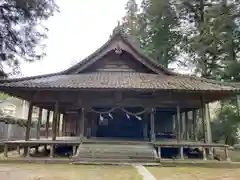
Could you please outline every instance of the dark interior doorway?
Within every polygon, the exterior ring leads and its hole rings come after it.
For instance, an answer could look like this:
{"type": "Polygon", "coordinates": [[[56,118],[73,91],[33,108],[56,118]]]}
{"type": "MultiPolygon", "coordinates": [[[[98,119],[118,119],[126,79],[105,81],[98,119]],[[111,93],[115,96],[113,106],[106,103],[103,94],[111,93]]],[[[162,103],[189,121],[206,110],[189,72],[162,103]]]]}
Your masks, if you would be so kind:
{"type": "Polygon", "coordinates": [[[115,138],[125,139],[142,140],[143,138],[143,129],[144,121],[142,117],[143,116],[138,116],[130,115],[120,110],[111,113],[110,115],[108,114],[100,115],[103,117],[98,116],[98,124],[97,128],[96,137],[115,138]]]}

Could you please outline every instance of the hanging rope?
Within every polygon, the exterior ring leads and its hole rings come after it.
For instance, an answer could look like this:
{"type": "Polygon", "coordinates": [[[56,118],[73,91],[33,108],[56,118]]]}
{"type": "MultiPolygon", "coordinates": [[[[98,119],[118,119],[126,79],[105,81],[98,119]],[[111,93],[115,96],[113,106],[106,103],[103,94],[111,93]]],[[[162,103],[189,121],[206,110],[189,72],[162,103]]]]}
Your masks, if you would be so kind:
{"type": "Polygon", "coordinates": [[[148,109],[146,108],[142,111],[134,113],[132,112],[130,112],[123,108],[117,107],[113,108],[109,109],[111,110],[105,111],[100,111],[94,110],[92,107],[90,110],[95,113],[100,114],[108,114],[116,110],[116,109],[120,109],[124,112],[128,114],[133,116],[137,116],[142,114],[146,112],[148,109]]]}

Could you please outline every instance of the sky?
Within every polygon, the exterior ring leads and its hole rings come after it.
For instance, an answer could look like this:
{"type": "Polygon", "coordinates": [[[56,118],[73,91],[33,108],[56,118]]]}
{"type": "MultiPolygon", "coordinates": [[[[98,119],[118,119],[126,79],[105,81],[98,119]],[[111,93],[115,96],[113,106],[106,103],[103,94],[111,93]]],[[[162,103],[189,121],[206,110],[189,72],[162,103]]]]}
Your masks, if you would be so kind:
{"type": "Polygon", "coordinates": [[[83,59],[94,51],[107,41],[114,27],[117,26],[117,22],[124,16],[125,12],[124,8],[127,0],[55,0],[60,9],[60,13],[57,13],[45,23],[49,29],[48,34],[48,39],[46,40],[46,56],[40,61],[32,63],[25,63],[21,65],[21,71],[24,76],[29,76],[57,72],[66,69],[83,59]]]}

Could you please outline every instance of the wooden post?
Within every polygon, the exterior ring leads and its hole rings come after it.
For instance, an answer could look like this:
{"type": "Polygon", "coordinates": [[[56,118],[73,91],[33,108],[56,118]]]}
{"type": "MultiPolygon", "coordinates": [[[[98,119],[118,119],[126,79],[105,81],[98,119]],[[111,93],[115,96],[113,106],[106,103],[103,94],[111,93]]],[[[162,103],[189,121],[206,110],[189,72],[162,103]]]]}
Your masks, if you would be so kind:
{"type": "MultiPolygon", "coordinates": [[[[28,116],[26,129],[25,136],[25,141],[28,141],[30,139],[30,135],[31,125],[32,117],[33,105],[31,101],[29,104],[28,116]]],[[[24,148],[24,156],[27,156],[28,152],[28,149],[26,145],[24,148]]]]}
{"type": "Polygon", "coordinates": [[[148,115],[146,112],[144,115],[143,131],[144,140],[147,140],[148,138],[148,115]]]}
{"type": "Polygon", "coordinates": [[[39,113],[38,117],[37,130],[36,139],[40,139],[40,133],[42,118],[42,113],[43,109],[41,108],[39,108],[39,113]]]}
{"type": "Polygon", "coordinates": [[[56,140],[57,132],[57,123],[58,119],[59,107],[59,103],[58,100],[55,104],[55,108],[53,117],[52,130],[53,131],[52,134],[52,140],[55,141],[56,140]]]}
{"type": "Polygon", "coordinates": [[[48,110],[47,113],[46,121],[45,134],[45,135],[46,140],[49,136],[49,128],[50,114],[50,110],[48,110]]]}
{"type": "MultiPolygon", "coordinates": [[[[53,117],[52,130],[52,141],[55,141],[56,140],[57,132],[57,124],[59,109],[59,102],[57,101],[56,100],[54,113],[53,117]]],[[[53,158],[54,156],[55,147],[54,144],[51,144],[50,147],[50,158],[53,158]]]]}
{"type": "Polygon", "coordinates": [[[203,160],[207,160],[206,152],[206,148],[204,147],[202,147],[203,156],[203,160]]]}
{"type": "Polygon", "coordinates": [[[212,136],[211,125],[211,121],[210,123],[211,119],[210,114],[209,104],[206,104],[205,108],[206,112],[205,111],[206,117],[206,124],[207,138],[207,143],[212,143],[212,136]]]}
{"type": "Polygon", "coordinates": [[[177,122],[177,141],[180,142],[181,138],[181,134],[180,121],[180,107],[178,104],[177,109],[177,116],[176,114],[177,122]]]}
{"type": "Polygon", "coordinates": [[[19,144],[17,147],[18,156],[19,155],[21,155],[21,149],[19,144]]]}
{"type": "Polygon", "coordinates": [[[161,161],[161,147],[159,145],[158,150],[159,161],[160,159],[161,161]]]}
{"type": "Polygon", "coordinates": [[[65,136],[66,129],[64,128],[66,128],[66,124],[65,115],[63,113],[62,118],[62,136],[65,136]]]}
{"type": "Polygon", "coordinates": [[[27,153],[26,157],[30,157],[31,151],[31,147],[29,145],[27,148],[27,153]]]}
{"type": "Polygon", "coordinates": [[[4,145],[4,157],[8,157],[8,144],[6,142],[4,145]]]}
{"type": "Polygon", "coordinates": [[[184,147],[182,145],[180,148],[180,159],[183,160],[184,160],[184,147]]]}
{"type": "Polygon", "coordinates": [[[228,146],[225,146],[225,150],[224,148],[225,153],[225,157],[226,161],[231,161],[230,157],[229,156],[228,150],[228,146]]]}
{"type": "Polygon", "coordinates": [[[193,109],[192,114],[193,118],[192,116],[193,122],[193,135],[194,141],[196,141],[197,143],[198,139],[197,128],[196,116],[197,114],[196,113],[196,109],[193,109]]]}
{"type": "Polygon", "coordinates": [[[172,132],[176,133],[176,116],[174,115],[172,115],[172,124],[173,122],[172,127],[172,132]]]}
{"type": "Polygon", "coordinates": [[[84,133],[85,127],[85,116],[84,112],[85,114],[84,108],[81,108],[81,123],[79,123],[80,125],[80,139],[83,140],[85,132],[84,133]]]}
{"type": "Polygon", "coordinates": [[[188,112],[185,112],[185,116],[186,130],[186,140],[189,141],[190,129],[190,125],[189,127],[190,124],[189,123],[188,112]]]}
{"type": "Polygon", "coordinates": [[[204,139],[204,143],[207,143],[206,138],[206,125],[205,127],[206,123],[206,112],[205,108],[204,99],[202,95],[201,98],[201,108],[202,120],[202,124],[204,139]]]}
{"type": "Polygon", "coordinates": [[[155,134],[155,108],[151,108],[150,117],[150,121],[151,125],[150,123],[151,127],[151,140],[153,143],[156,139],[155,134]]]}
{"type": "Polygon", "coordinates": [[[60,120],[61,114],[60,116],[59,109],[57,115],[56,129],[56,136],[59,136],[59,133],[60,129],[59,131],[60,127],[60,120]]]}
{"type": "Polygon", "coordinates": [[[186,140],[186,126],[185,115],[183,112],[180,117],[181,117],[181,128],[182,126],[181,133],[181,138],[185,140],[186,140]]]}

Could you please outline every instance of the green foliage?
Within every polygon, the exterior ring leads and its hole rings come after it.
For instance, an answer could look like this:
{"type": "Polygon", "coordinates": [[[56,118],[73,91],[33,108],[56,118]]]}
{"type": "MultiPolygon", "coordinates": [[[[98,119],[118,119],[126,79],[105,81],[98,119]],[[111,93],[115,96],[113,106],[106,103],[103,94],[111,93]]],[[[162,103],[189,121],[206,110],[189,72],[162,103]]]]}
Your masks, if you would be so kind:
{"type": "Polygon", "coordinates": [[[171,1],[147,0],[143,0],[140,9],[134,0],[129,0],[126,7],[126,14],[122,22],[125,28],[127,33],[135,36],[138,40],[141,47],[146,54],[153,59],[154,59],[164,66],[167,67],[172,62],[176,61],[178,56],[180,52],[179,45],[182,37],[179,29],[180,25],[180,22],[177,16],[177,12],[175,11],[174,4],[171,3],[171,1]]]}
{"type": "Polygon", "coordinates": [[[10,96],[4,93],[0,93],[0,101],[4,101],[10,96]]]}
{"type": "Polygon", "coordinates": [[[1,18],[0,27],[0,48],[2,51],[0,55],[1,63],[4,61],[8,66],[13,68],[14,71],[17,71],[20,63],[20,59],[23,59],[29,62],[31,62],[41,58],[44,54],[42,40],[46,37],[46,33],[47,29],[42,25],[42,21],[46,20],[50,17],[53,16],[54,12],[58,10],[58,8],[53,0],[2,0],[0,4],[0,20],[1,18]]]}
{"type": "Polygon", "coordinates": [[[236,107],[234,106],[230,103],[224,103],[226,104],[222,104],[221,108],[217,109],[217,115],[216,117],[212,123],[213,141],[217,142],[221,141],[225,141],[223,142],[230,145],[235,145],[233,144],[237,143],[237,130],[239,126],[240,121],[240,117],[238,116],[236,107]]]}

